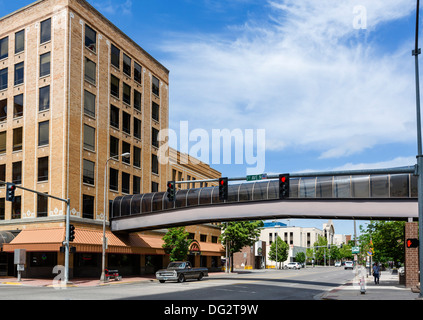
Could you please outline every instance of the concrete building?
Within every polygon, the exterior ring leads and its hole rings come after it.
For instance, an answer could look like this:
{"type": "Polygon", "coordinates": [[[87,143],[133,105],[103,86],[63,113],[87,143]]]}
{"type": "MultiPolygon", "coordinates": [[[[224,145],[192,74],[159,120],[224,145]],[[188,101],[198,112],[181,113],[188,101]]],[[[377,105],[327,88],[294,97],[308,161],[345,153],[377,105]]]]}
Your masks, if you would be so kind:
{"type": "MultiPolygon", "coordinates": [[[[328,239],[328,243],[335,244],[334,240],[335,238],[335,232],[333,223],[330,219],[328,223],[324,223],[322,229],[310,227],[289,226],[281,222],[273,222],[269,221],[265,222],[259,238],[260,241],[266,242],[266,252],[270,252],[270,247],[278,236],[289,245],[288,259],[283,263],[293,262],[295,261],[295,257],[298,252],[306,252],[306,249],[312,247],[317,240],[319,236],[328,239]]],[[[275,267],[275,261],[271,261],[268,257],[265,265],[275,267]]]]}
{"type": "MultiPolygon", "coordinates": [[[[108,220],[108,202],[120,195],[165,191],[167,182],[172,178],[173,172],[182,173],[184,179],[216,178],[221,174],[205,164],[180,166],[178,159],[181,155],[175,150],[170,151],[171,163],[161,164],[158,160],[158,152],[162,142],[158,141],[158,133],[169,126],[169,70],[103,16],[85,0],[39,0],[0,19],[0,180],[9,182],[58,197],[71,200],[71,223],[76,226],[76,238],[73,244],[78,253],[71,255],[71,274],[81,276],[98,274],[101,253],[102,225],[104,217],[108,220]],[[121,158],[123,153],[131,153],[130,158],[121,158]]],[[[13,249],[22,248],[28,250],[27,275],[51,275],[51,268],[57,264],[64,264],[64,255],[59,252],[64,236],[66,206],[62,202],[17,189],[14,203],[5,201],[5,187],[0,185],[0,232],[9,235],[3,241],[0,261],[9,266],[13,249]]],[[[121,267],[129,273],[147,272],[151,265],[155,270],[167,263],[161,245],[161,235],[153,232],[132,234],[123,238],[108,232],[109,244],[108,265],[121,267]]],[[[221,256],[219,243],[200,251],[208,256],[221,256]]],[[[220,233],[220,229],[213,227],[207,242],[220,233]]],[[[202,234],[209,234],[199,226],[198,242],[202,234]]],[[[212,260],[205,258],[201,263],[212,266],[212,260]]]]}

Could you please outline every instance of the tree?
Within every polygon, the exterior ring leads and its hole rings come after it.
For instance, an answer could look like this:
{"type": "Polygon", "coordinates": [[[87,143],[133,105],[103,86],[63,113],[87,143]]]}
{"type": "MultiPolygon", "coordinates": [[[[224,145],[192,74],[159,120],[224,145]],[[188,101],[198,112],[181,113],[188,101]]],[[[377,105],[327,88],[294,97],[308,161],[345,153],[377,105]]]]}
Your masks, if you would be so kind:
{"type": "Polygon", "coordinates": [[[404,248],[405,226],[405,222],[397,221],[372,221],[369,225],[368,223],[366,230],[360,225],[361,237],[360,235],[361,252],[367,252],[370,248],[370,241],[372,241],[374,250],[373,261],[384,262],[388,261],[403,262],[405,253],[404,248]]]}
{"type": "Polygon", "coordinates": [[[295,257],[296,262],[298,262],[302,264],[303,263],[305,263],[306,258],[306,254],[303,252],[297,252],[296,256],[295,257]]]}
{"type": "Polygon", "coordinates": [[[326,248],[328,243],[326,238],[319,235],[318,238],[318,239],[314,244],[315,247],[321,247],[319,248],[315,248],[315,259],[320,262],[324,261],[325,252],[327,255],[326,248]]]}
{"type": "Polygon", "coordinates": [[[264,225],[262,221],[243,221],[239,222],[228,222],[222,224],[222,233],[220,237],[220,241],[224,246],[228,245],[229,249],[229,253],[231,258],[231,270],[233,270],[233,254],[239,252],[246,246],[252,246],[257,240],[260,234],[260,229],[264,225]]]}
{"type": "Polygon", "coordinates": [[[166,253],[170,255],[170,261],[185,261],[188,254],[188,249],[190,244],[190,240],[188,238],[189,233],[185,231],[185,227],[180,227],[176,228],[170,228],[163,238],[164,243],[162,246],[165,250],[166,253]]]}
{"type": "Polygon", "coordinates": [[[269,256],[268,254],[270,260],[280,262],[278,263],[285,261],[288,257],[288,252],[289,248],[288,244],[284,241],[278,236],[276,241],[272,242],[269,252],[269,256]],[[276,250],[277,252],[277,260],[276,257],[276,250]],[[277,251],[276,249],[277,246],[277,251]]]}

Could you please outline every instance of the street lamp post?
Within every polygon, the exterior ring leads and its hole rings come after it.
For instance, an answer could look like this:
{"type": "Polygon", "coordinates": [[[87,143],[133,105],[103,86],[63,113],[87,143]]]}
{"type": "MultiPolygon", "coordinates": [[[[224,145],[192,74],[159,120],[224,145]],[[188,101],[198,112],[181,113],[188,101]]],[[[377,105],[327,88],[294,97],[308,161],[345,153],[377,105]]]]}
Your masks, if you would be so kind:
{"type": "Polygon", "coordinates": [[[119,156],[120,155],[113,156],[108,158],[105,165],[104,178],[104,200],[103,227],[103,231],[102,252],[102,271],[100,280],[101,282],[105,282],[105,265],[106,237],[105,232],[106,228],[107,204],[107,176],[108,162],[111,160],[118,160],[119,157],[127,158],[130,157],[130,153],[123,153],[123,154],[119,156]]]}
{"type": "Polygon", "coordinates": [[[416,92],[417,135],[418,148],[417,163],[418,187],[418,192],[419,234],[420,244],[419,249],[419,253],[420,287],[420,298],[423,298],[423,161],[422,146],[421,123],[420,96],[419,74],[419,70],[418,57],[421,51],[418,44],[419,30],[419,0],[417,0],[416,19],[415,49],[412,52],[412,54],[415,58],[415,70],[416,92]]]}

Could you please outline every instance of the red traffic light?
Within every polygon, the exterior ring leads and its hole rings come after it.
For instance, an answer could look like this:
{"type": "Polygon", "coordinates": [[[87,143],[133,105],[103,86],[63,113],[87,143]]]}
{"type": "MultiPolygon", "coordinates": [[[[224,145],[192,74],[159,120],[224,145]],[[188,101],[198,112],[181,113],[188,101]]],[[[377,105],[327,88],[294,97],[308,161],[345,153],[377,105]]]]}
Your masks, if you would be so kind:
{"type": "Polygon", "coordinates": [[[419,240],[417,239],[407,239],[406,243],[406,247],[409,248],[417,248],[419,245],[419,240]]]}
{"type": "Polygon", "coordinates": [[[281,182],[285,183],[286,181],[286,176],[283,176],[280,178],[281,182]]]}

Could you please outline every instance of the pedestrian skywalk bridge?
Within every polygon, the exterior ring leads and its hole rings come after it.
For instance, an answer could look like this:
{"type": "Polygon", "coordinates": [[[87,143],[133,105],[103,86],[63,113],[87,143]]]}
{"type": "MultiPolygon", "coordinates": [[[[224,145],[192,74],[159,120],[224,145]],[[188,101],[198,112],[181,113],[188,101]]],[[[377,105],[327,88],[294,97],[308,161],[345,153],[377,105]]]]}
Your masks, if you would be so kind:
{"type": "MultiPolygon", "coordinates": [[[[279,200],[279,181],[270,177],[266,180],[228,184],[228,199],[224,201],[219,200],[219,186],[185,189],[180,189],[176,192],[175,201],[169,201],[166,192],[119,196],[110,204],[111,226],[113,232],[128,232],[210,222],[220,222],[238,220],[300,218],[313,219],[317,218],[371,220],[371,219],[398,220],[417,219],[417,178],[414,174],[415,167],[398,168],[378,170],[291,174],[289,181],[289,199],[279,200]]],[[[240,180],[240,177],[229,180],[240,180]]]]}

